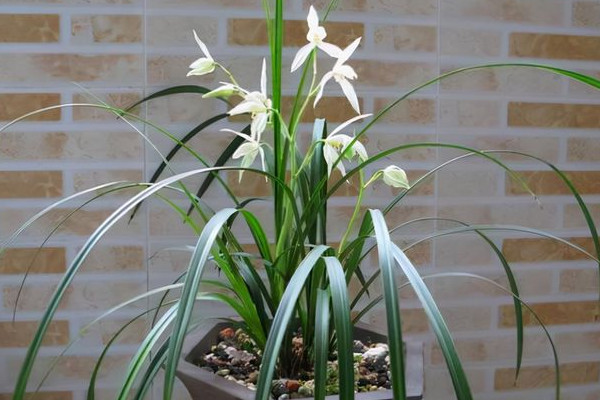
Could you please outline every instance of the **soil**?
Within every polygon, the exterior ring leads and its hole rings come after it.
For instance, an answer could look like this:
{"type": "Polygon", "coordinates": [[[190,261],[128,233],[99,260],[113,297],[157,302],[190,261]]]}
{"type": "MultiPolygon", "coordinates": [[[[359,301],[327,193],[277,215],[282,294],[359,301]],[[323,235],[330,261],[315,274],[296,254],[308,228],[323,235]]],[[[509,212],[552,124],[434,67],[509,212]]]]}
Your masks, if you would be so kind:
{"type": "MultiPolygon", "coordinates": [[[[224,378],[245,386],[251,390],[256,390],[256,384],[258,379],[261,356],[260,351],[252,339],[240,329],[236,331],[232,328],[225,328],[219,332],[218,344],[212,346],[210,351],[195,363],[201,367],[207,369],[224,378]]],[[[364,392],[389,389],[391,385],[389,367],[389,352],[387,344],[381,343],[363,343],[355,339],[353,344],[355,381],[355,392],[364,392]]],[[[282,400],[297,398],[312,397],[314,388],[314,371],[300,371],[296,376],[289,378],[277,378],[272,381],[271,392],[273,399],[282,400]]],[[[326,391],[328,395],[338,394],[338,363],[334,354],[328,362],[326,391]]],[[[293,339],[294,349],[302,351],[302,336],[298,333],[293,339]]]]}

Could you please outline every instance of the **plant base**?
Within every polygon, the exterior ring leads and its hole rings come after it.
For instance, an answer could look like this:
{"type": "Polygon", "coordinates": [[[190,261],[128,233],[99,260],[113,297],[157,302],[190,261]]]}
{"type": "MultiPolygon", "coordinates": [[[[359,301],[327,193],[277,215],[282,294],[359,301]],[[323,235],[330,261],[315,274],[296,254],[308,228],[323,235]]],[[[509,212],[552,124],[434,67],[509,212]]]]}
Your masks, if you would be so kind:
{"type": "MultiPolygon", "coordinates": [[[[182,353],[183,357],[178,366],[177,375],[186,387],[193,399],[208,398],[215,400],[254,400],[255,392],[195,365],[194,360],[201,358],[218,340],[218,332],[231,325],[226,322],[216,322],[204,326],[196,331],[189,334],[185,341],[182,353]]],[[[408,400],[422,400],[423,384],[423,361],[422,342],[409,342],[405,343],[406,353],[406,379],[408,400]]],[[[378,342],[387,342],[386,336],[369,330],[366,325],[356,325],[353,338],[360,340],[378,342]]],[[[355,398],[366,400],[392,400],[392,391],[376,391],[375,392],[357,393],[355,398]]],[[[337,395],[327,396],[328,400],[339,399],[337,395]]]]}

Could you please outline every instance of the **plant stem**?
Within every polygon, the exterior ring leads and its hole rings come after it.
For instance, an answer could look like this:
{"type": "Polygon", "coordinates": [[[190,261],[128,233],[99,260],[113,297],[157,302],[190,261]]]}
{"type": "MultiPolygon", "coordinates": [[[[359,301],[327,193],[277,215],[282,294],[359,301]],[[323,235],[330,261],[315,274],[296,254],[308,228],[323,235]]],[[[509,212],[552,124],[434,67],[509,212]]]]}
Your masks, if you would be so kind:
{"type": "Polygon", "coordinates": [[[345,246],[345,244],[351,231],[353,226],[356,219],[360,213],[364,191],[364,187],[363,183],[364,179],[364,173],[362,169],[359,172],[359,191],[357,199],[353,213],[349,222],[346,230],[340,242],[338,250],[338,257],[340,256],[345,246]]]}

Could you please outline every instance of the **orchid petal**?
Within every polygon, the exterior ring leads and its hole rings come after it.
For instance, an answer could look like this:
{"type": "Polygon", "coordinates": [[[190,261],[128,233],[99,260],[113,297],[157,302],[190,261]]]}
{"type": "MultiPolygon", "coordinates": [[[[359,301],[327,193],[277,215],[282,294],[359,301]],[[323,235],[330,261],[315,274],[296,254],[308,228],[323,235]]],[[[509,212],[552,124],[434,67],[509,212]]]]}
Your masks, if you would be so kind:
{"type": "MultiPolygon", "coordinates": [[[[233,155],[232,154],[232,159],[236,159],[243,156],[244,158],[249,157],[253,160],[256,156],[258,152],[259,146],[256,142],[245,142],[237,148],[233,155]]],[[[242,162],[242,167],[244,163],[244,159],[242,162]]]]}
{"type": "Polygon", "coordinates": [[[263,112],[264,110],[264,105],[253,101],[243,101],[228,112],[229,115],[236,115],[248,113],[263,112]]]}
{"type": "Polygon", "coordinates": [[[215,68],[214,62],[206,58],[200,58],[192,63],[189,67],[193,69],[188,72],[186,76],[191,76],[193,75],[198,76],[207,74],[213,72],[215,68]]]}
{"type": "Polygon", "coordinates": [[[326,162],[328,169],[328,176],[330,176],[334,162],[338,159],[339,156],[337,152],[334,147],[326,143],[325,143],[323,147],[323,156],[326,162]]]}
{"type": "Polygon", "coordinates": [[[354,110],[359,114],[360,114],[360,109],[358,99],[354,89],[352,85],[349,81],[343,79],[339,81],[339,83],[345,96],[346,96],[354,110]]]}
{"type": "Polygon", "coordinates": [[[336,65],[341,65],[345,63],[351,56],[354,52],[360,43],[361,39],[361,37],[360,37],[355,40],[341,52],[337,62],[336,61],[336,65]]]}
{"type": "Polygon", "coordinates": [[[266,66],[266,60],[267,59],[263,58],[262,68],[261,77],[261,92],[266,98],[267,94],[267,85],[266,66]]]}
{"type": "Polygon", "coordinates": [[[325,84],[331,79],[334,75],[332,71],[328,71],[323,77],[320,83],[319,84],[319,90],[315,98],[313,106],[315,108],[318,102],[321,98],[323,94],[325,84]]]}
{"type": "Polygon", "coordinates": [[[291,70],[291,72],[293,72],[301,66],[306,60],[315,46],[313,43],[309,43],[299,49],[292,63],[291,70]]]}
{"type": "Polygon", "coordinates": [[[320,42],[322,43],[317,44],[318,47],[330,56],[336,58],[340,56],[342,52],[342,51],[338,46],[328,43],[324,42],[320,42]]]}
{"type": "Polygon", "coordinates": [[[361,160],[361,161],[365,161],[368,159],[368,155],[366,151],[366,149],[362,143],[358,141],[354,141],[356,142],[353,145],[353,149],[361,160]]]}
{"type": "Polygon", "coordinates": [[[335,68],[335,72],[336,74],[340,74],[342,75],[347,79],[353,80],[357,78],[357,74],[354,69],[351,66],[347,65],[341,65],[335,68]]]}
{"type": "Polygon", "coordinates": [[[262,134],[266,128],[269,116],[268,113],[258,113],[253,119],[251,123],[251,135],[254,140],[259,141],[262,134]]]}
{"type": "Polygon", "coordinates": [[[250,142],[252,142],[254,141],[252,137],[246,134],[229,129],[225,128],[221,129],[222,132],[227,132],[232,133],[236,135],[241,137],[250,142]]]}
{"type": "Polygon", "coordinates": [[[314,7],[311,5],[309,9],[309,12],[307,17],[307,21],[310,31],[319,27],[319,20],[318,15],[314,7]]]}
{"type": "Polygon", "coordinates": [[[358,120],[366,118],[372,115],[371,113],[367,113],[369,114],[364,114],[356,116],[346,121],[340,125],[330,133],[329,137],[333,136],[334,135],[338,132],[339,132],[352,123],[358,120]]]}
{"type": "Polygon", "coordinates": [[[208,48],[207,47],[198,36],[195,30],[193,30],[194,37],[201,50],[207,58],[213,61],[214,61],[212,57],[209,52],[208,48]]]}

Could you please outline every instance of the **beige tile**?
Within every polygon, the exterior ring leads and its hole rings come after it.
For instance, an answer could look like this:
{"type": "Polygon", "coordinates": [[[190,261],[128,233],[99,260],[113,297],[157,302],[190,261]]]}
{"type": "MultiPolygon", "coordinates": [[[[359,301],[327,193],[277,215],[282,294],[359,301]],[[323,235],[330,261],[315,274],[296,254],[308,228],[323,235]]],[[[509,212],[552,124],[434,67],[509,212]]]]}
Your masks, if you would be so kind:
{"type": "MultiPolygon", "coordinates": [[[[60,104],[61,98],[60,94],[54,93],[6,93],[0,95],[0,120],[6,121],[15,119],[24,115],[30,112],[60,104]]],[[[61,109],[53,109],[28,117],[25,121],[57,121],[61,119],[61,109]]]]}
{"type": "MultiPolygon", "coordinates": [[[[515,372],[514,368],[502,368],[496,370],[494,380],[494,389],[498,391],[546,387],[553,387],[555,384],[555,368],[552,366],[534,366],[530,367],[523,367],[520,372],[516,386],[514,380],[515,372]]],[[[563,364],[560,366],[561,384],[565,385],[586,384],[597,382],[599,377],[600,364],[595,362],[580,362],[563,364]]]]}
{"type": "MultiPolygon", "coordinates": [[[[437,138],[433,135],[405,134],[405,128],[400,128],[396,131],[390,132],[377,131],[376,125],[374,128],[370,129],[368,134],[366,135],[365,144],[368,154],[375,154],[410,143],[435,143],[437,138]]],[[[389,162],[405,167],[407,162],[414,161],[434,161],[436,158],[436,148],[424,145],[422,146],[409,148],[392,153],[386,158],[389,162]]],[[[379,193],[378,189],[375,193],[379,193]]]]}
{"type": "Polygon", "coordinates": [[[501,51],[502,38],[500,32],[478,30],[459,28],[446,28],[442,28],[440,37],[441,39],[440,49],[442,55],[478,56],[485,57],[492,57],[499,56],[501,51]]]}
{"type": "MultiPolygon", "coordinates": [[[[430,99],[419,99],[411,98],[399,103],[391,109],[380,119],[381,123],[406,124],[426,125],[435,123],[436,110],[435,101],[430,99]]],[[[374,108],[375,112],[380,111],[393,102],[396,98],[376,98],[374,102],[374,108]]]]}
{"type": "MultiPolygon", "coordinates": [[[[588,226],[585,220],[580,207],[574,204],[565,205],[564,210],[564,228],[587,228],[588,226]]],[[[592,217],[594,221],[600,220],[600,204],[590,202],[585,204],[592,217]]]]}
{"type": "MultiPolygon", "coordinates": [[[[343,122],[357,115],[356,113],[345,97],[338,97],[337,94],[343,94],[339,86],[331,89],[335,90],[336,96],[332,95],[323,97],[318,103],[316,108],[308,107],[302,117],[301,122],[312,123],[318,118],[325,118],[329,124],[343,122]]],[[[289,115],[293,104],[293,98],[287,96],[282,99],[282,111],[283,115],[289,115]]],[[[365,123],[356,122],[358,123],[352,125],[357,129],[365,123]]],[[[362,98],[359,97],[359,105],[362,109],[362,98]]]]}
{"type": "MultiPolygon", "coordinates": [[[[264,46],[268,44],[267,27],[266,23],[264,19],[230,19],[228,22],[228,42],[230,45],[253,46],[264,46]]],[[[345,47],[354,41],[358,37],[364,36],[364,26],[362,23],[346,22],[326,22],[325,26],[327,30],[327,41],[341,47],[345,47]]],[[[285,24],[284,39],[284,46],[302,46],[306,44],[306,35],[308,32],[308,26],[305,20],[287,20],[285,24]]]]}
{"type": "MultiPolygon", "coordinates": [[[[505,256],[509,261],[516,262],[530,262],[561,261],[586,260],[589,256],[574,248],[552,239],[544,238],[522,238],[520,239],[504,239],[502,249],[505,256]]],[[[567,238],[571,243],[588,251],[593,251],[593,246],[591,238],[583,237],[577,238],[567,238]]]]}
{"type": "Polygon", "coordinates": [[[58,42],[60,35],[60,16],[56,14],[0,14],[0,42],[8,43],[11,42],[21,43],[32,42],[58,42]]]}
{"type": "Polygon", "coordinates": [[[247,9],[252,9],[256,10],[261,8],[262,0],[220,0],[219,2],[215,2],[212,0],[147,0],[147,6],[151,8],[163,8],[177,6],[195,6],[215,8],[221,9],[223,7],[231,7],[247,9]]]}
{"type": "Polygon", "coordinates": [[[414,52],[435,52],[437,47],[437,29],[433,26],[392,25],[376,25],[374,33],[374,48],[380,50],[391,51],[414,52]]]}
{"type": "MultiPolygon", "coordinates": [[[[463,72],[445,79],[440,84],[442,89],[454,92],[478,92],[493,93],[524,94],[529,95],[538,94],[542,95],[551,94],[558,94],[562,93],[563,85],[563,80],[558,75],[530,68],[520,67],[522,68],[512,67],[510,68],[489,68],[474,70],[463,72]]],[[[453,67],[451,68],[444,68],[444,72],[448,72],[459,67],[453,67]]]]}
{"type": "Polygon", "coordinates": [[[547,25],[554,25],[558,26],[562,25],[564,13],[564,8],[561,0],[449,0],[445,1],[441,11],[443,19],[449,18],[488,21],[501,21],[547,25]]]}
{"type": "Polygon", "coordinates": [[[438,193],[440,197],[460,197],[483,196],[494,196],[497,192],[497,183],[499,180],[498,171],[472,170],[467,170],[454,168],[438,171],[438,193]]]}
{"type": "Polygon", "coordinates": [[[403,88],[412,87],[422,83],[434,76],[434,65],[426,63],[418,63],[369,60],[352,60],[348,63],[353,66],[358,76],[358,83],[370,86],[389,88],[403,88]]]}
{"type": "MultiPolygon", "coordinates": [[[[47,382],[49,386],[67,382],[72,382],[76,380],[83,381],[87,381],[97,361],[98,356],[64,355],[58,362],[47,382]]],[[[128,355],[112,355],[108,354],[105,358],[97,376],[99,381],[109,381],[113,382],[118,381],[122,378],[129,359],[128,355]]],[[[53,356],[39,356],[36,361],[36,368],[32,371],[31,378],[32,381],[39,381],[56,358],[53,356]]],[[[7,374],[9,379],[14,379],[23,360],[15,356],[11,356],[7,358],[7,367],[10,372],[7,374]]],[[[60,397],[49,397],[49,399],[58,400],[60,397]]]]}
{"type": "Polygon", "coordinates": [[[573,104],[539,103],[509,102],[508,107],[508,125],[516,127],[536,127],[559,128],[596,128],[600,127],[600,105],[588,104],[573,104]]]}
{"type": "Polygon", "coordinates": [[[600,37],[571,35],[551,34],[527,33],[514,32],[510,34],[510,42],[509,55],[519,57],[554,59],[580,60],[595,61],[600,60],[600,37]]]}
{"type": "MultiPolygon", "coordinates": [[[[73,212],[76,210],[63,208],[61,209],[55,209],[46,214],[38,223],[35,229],[29,229],[21,233],[21,238],[38,238],[42,235],[46,235],[53,228],[57,227],[56,235],[75,235],[88,236],[113,212],[109,210],[80,210],[73,212]],[[60,227],[56,226],[61,223],[60,227]]],[[[0,224],[0,235],[9,235],[35,213],[30,209],[24,209],[8,208],[0,210],[0,220],[2,220],[2,224],[0,224]]],[[[140,230],[140,225],[138,221],[134,219],[130,224],[128,221],[128,216],[115,224],[111,229],[111,233],[112,237],[119,237],[119,235],[125,235],[127,236],[139,234],[140,230]]]]}
{"type": "Polygon", "coordinates": [[[596,1],[575,1],[572,6],[572,24],[576,26],[594,28],[600,27],[600,2],[596,1]]]}
{"type": "MultiPolygon", "coordinates": [[[[0,321],[0,348],[25,347],[29,346],[37,330],[39,324],[38,321],[0,321]]],[[[59,346],[68,344],[69,340],[69,321],[56,320],[51,323],[44,337],[42,344],[44,346],[59,346]]],[[[3,395],[0,395],[1,400],[3,395]]]]}
{"type": "MultiPolygon", "coordinates": [[[[592,301],[575,301],[571,302],[559,302],[528,304],[536,313],[541,320],[546,325],[554,325],[577,324],[593,323],[598,321],[600,310],[598,302],[592,301]]],[[[504,305],[500,307],[499,327],[510,327],[515,326],[514,310],[512,305],[504,305]]],[[[523,316],[523,323],[527,326],[535,326],[539,325],[537,321],[531,313],[524,311],[523,316]]]]}
{"type": "MultiPolygon", "coordinates": [[[[346,0],[339,3],[337,10],[342,11],[364,12],[390,14],[397,15],[433,15],[437,10],[437,2],[433,0],[346,0]]],[[[310,4],[321,10],[325,9],[329,2],[328,0],[319,0],[311,1],[305,0],[304,5],[306,10],[310,4]]]]}
{"type": "MultiPolygon", "coordinates": [[[[79,107],[72,107],[72,113],[74,121],[114,121],[116,117],[115,113],[104,108],[88,107],[83,106],[79,107]]],[[[140,93],[132,92],[126,93],[109,93],[100,95],[101,99],[110,106],[121,109],[126,110],[142,98],[140,93]]],[[[73,95],[73,103],[94,104],[99,104],[99,100],[87,94],[76,94],[73,95]]],[[[139,106],[131,110],[127,112],[138,116],[139,112],[139,106]]]]}
{"type": "MultiPolygon", "coordinates": [[[[62,310],[106,310],[110,307],[115,306],[129,299],[146,291],[146,283],[130,282],[88,282],[74,283],[68,288],[59,307],[62,310]]],[[[17,308],[18,311],[44,311],[55,289],[54,285],[39,285],[29,284],[23,290],[17,308]]],[[[4,307],[12,309],[14,306],[16,296],[19,286],[5,286],[3,289],[3,303],[4,307]]]]}
{"type": "MultiPolygon", "coordinates": [[[[67,392],[65,391],[59,392],[41,391],[43,392],[32,393],[28,393],[25,397],[26,400],[33,400],[34,398],[40,400],[72,400],[73,397],[72,392],[67,392]]],[[[12,393],[5,393],[0,395],[0,400],[11,400],[13,397],[12,393]]]]}
{"type": "MultiPolygon", "coordinates": [[[[425,367],[424,372],[425,390],[423,399],[428,400],[442,400],[454,398],[456,396],[453,384],[449,374],[446,368],[437,368],[425,367]]],[[[471,391],[476,394],[484,392],[486,389],[486,377],[487,371],[483,368],[472,368],[466,367],[465,372],[470,385],[471,391]]]]}
{"type": "MultiPolygon", "coordinates": [[[[213,18],[195,16],[184,16],[161,15],[157,16],[147,16],[147,41],[150,46],[182,46],[186,45],[193,46],[197,46],[194,40],[192,31],[195,30],[203,42],[211,49],[217,42],[217,20],[213,18]]],[[[197,47],[197,55],[201,55],[200,49],[197,47]]]]}
{"type": "Polygon", "coordinates": [[[7,248],[0,256],[0,274],[21,274],[28,270],[31,265],[30,273],[60,273],[65,271],[66,265],[66,256],[64,248],[56,247],[46,247],[42,248],[7,248]]]}
{"type": "Polygon", "coordinates": [[[576,269],[574,270],[565,270],[560,272],[559,291],[567,293],[589,293],[591,292],[598,293],[598,270],[580,269],[576,269]]]}
{"type": "Polygon", "coordinates": [[[0,57],[0,68],[4,71],[0,78],[0,84],[9,84],[26,83],[30,85],[42,83],[46,85],[73,81],[81,83],[97,81],[105,82],[109,81],[114,85],[126,84],[131,85],[141,84],[143,79],[142,68],[142,56],[130,54],[122,55],[98,55],[76,54],[12,54],[11,57],[0,57]]]}
{"type": "Polygon", "coordinates": [[[586,355],[596,353],[600,351],[600,336],[597,330],[587,332],[569,332],[556,335],[556,344],[557,346],[563,354],[576,355],[586,355]]]}
{"type": "MultiPolygon", "coordinates": [[[[509,294],[510,288],[508,281],[496,256],[494,256],[493,261],[497,272],[492,273],[488,272],[484,273],[475,272],[475,274],[491,280],[504,287],[505,291],[483,280],[470,277],[442,277],[430,280],[428,284],[436,298],[447,300],[453,299],[458,300],[463,299],[467,292],[470,299],[475,299],[499,297],[509,300],[513,297],[509,294]]],[[[513,271],[517,284],[520,296],[549,295],[553,294],[553,275],[545,271],[513,271]]],[[[455,256],[457,259],[454,265],[446,261],[440,263],[444,268],[460,271],[469,265],[469,260],[473,256],[466,256],[459,258],[455,256]],[[464,258],[468,262],[461,262],[464,258]]],[[[488,246],[480,240],[481,243],[472,242],[468,250],[488,246]]],[[[460,240],[457,252],[466,247],[469,243],[460,240]]]]}
{"type": "Polygon", "coordinates": [[[72,43],[82,44],[95,43],[140,43],[142,40],[142,16],[138,15],[74,15],[71,19],[71,39],[72,43]]]}
{"type": "MultiPolygon", "coordinates": [[[[462,362],[465,363],[473,362],[508,361],[513,361],[516,357],[517,342],[516,335],[498,337],[490,336],[478,338],[460,339],[455,339],[454,342],[462,362]]],[[[523,347],[525,359],[538,358],[551,356],[551,349],[547,337],[541,333],[534,335],[526,335],[524,339],[523,347]]],[[[435,364],[440,364],[444,363],[443,354],[436,343],[432,348],[431,361],[435,364]]]]}
{"type": "Polygon", "coordinates": [[[87,272],[108,272],[131,271],[140,271],[144,269],[146,264],[144,254],[144,249],[139,246],[96,246],[89,255],[84,264],[83,270],[87,272]]]}
{"type": "MultiPolygon", "coordinates": [[[[571,195],[571,191],[561,178],[554,171],[518,171],[519,174],[536,195],[571,195]]],[[[563,171],[568,178],[580,194],[595,194],[600,193],[600,171],[563,171]]],[[[507,176],[506,181],[506,193],[510,195],[519,195],[527,193],[521,183],[507,176]]]]}
{"type": "Polygon", "coordinates": [[[568,161],[577,162],[596,162],[600,161],[600,139],[596,138],[567,138],[567,157],[568,161]]]}
{"type": "Polygon", "coordinates": [[[133,132],[114,131],[102,132],[76,131],[78,132],[9,132],[3,133],[3,144],[0,148],[0,160],[23,160],[56,159],[71,160],[69,159],[91,160],[114,159],[140,159],[142,152],[141,139],[137,133],[133,132]]]}
{"type": "Polygon", "coordinates": [[[443,99],[440,103],[440,122],[442,127],[495,127],[500,125],[500,103],[496,101],[486,100],[465,100],[443,99]]]}
{"type": "Polygon", "coordinates": [[[6,171],[0,173],[0,198],[10,199],[23,198],[49,198],[61,196],[63,192],[63,177],[61,171],[6,171]]]}
{"type": "MultiPolygon", "coordinates": [[[[123,181],[134,182],[142,182],[142,171],[138,170],[95,170],[89,171],[76,172],[73,176],[73,186],[76,192],[82,191],[96,186],[111,182],[123,181]]],[[[130,197],[139,192],[142,188],[134,188],[117,191],[107,196],[110,197],[116,196],[125,196],[130,197]]]]}
{"type": "Polygon", "coordinates": [[[545,205],[542,209],[533,201],[529,204],[510,204],[480,205],[476,204],[464,205],[441,205],[439,212],[439,216],[446,218],[454,218],[466,223],[475,224],[496,224],[509,225],[514,224],[538,228],[553,228],[558,226],[559,222],[556,205],[545,205]]]}
{"type": "MultiPolygon", "coordinates": [[[[537,137],[523,137],[504,135],[499,136],[495,135],[486,136],[478,135],[443,135],[439,140],[448,143],[457,143],[473,149],[482,150],[517,151],[539,157],[550,162],[557,162],[559,151],[559,138],[537,137]]],[[[530,159],[516,154],[504,153],[491,153],[493,155],[511,163],[518,162],[526,162],[530,159]]],[[[464,154],[464,152],[443,150],[447,155],[455,157],[464,154]]],[[[461,162],[473,162],[478,158],[472,157],[461,162]]]]}

